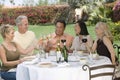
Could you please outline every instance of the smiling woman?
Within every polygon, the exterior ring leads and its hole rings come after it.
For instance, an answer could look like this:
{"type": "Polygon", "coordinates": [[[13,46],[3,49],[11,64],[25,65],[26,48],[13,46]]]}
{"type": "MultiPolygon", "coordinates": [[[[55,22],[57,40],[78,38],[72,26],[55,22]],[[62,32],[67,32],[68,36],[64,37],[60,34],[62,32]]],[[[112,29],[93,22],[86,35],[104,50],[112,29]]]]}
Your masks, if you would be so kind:
{"type": "Polygon", "coordinates": [[[23,58],[19,59],[21,53],[22,54],[27,54],[36,47],[34,46],[30,46],[30,47],[26,49],[22,49],[19,45],[14,42],[13,43],[14,33],[14,27],[10,25],[2,25],[0,28],[0,32],[3,38],[3,41],[1,45],[0,46],[0,58],[2,62],[1,73],[1,77],[5,80],[16,80],[16,72],[7,72],[10,70],[14,68],[16,68],[17,65],[22,62],[26,60],[27,59],[23,58]]]}
{"type": "Polygon", "coordinates": [[[15,80],[15,72],[10,73],[6,73],[6,71],[7,71],[12,68],[13,68],[18,64],[20,63],[19,57],[19,53],[16,51],[15,44],[13,43],[6,44],[13,39],[14,35],[14,28],[12,26],[8,25],[5,25],[1,26],[1,30],[0,28],[1,32],[0,30],[2,36],[4,40],[4,41],[0,46],[0,58],[3,64],[2,63],[3,66],[1,68],[1,77],[6,80],[13,80],[11,79],[15,80]],[[9,45],[10,44],[12,45],[9,45]]]}

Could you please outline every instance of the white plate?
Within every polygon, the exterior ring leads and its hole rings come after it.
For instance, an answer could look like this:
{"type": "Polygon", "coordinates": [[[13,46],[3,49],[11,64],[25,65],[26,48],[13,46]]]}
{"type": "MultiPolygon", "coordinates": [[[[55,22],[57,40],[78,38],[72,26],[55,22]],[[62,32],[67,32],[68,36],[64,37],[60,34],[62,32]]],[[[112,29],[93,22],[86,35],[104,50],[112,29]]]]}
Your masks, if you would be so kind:
{"type": "Polygon", "coordinates": [[[24,57],[24,58],[26,61],[30,61],[36,58],[36,56],[26,56],[28,57],[24,57]]]}
{"type": "Polygon", "coordinates": [[[52,67],[56,67],[57,65],[50,62],[42,62],[37,65],[40,67],[47,68],[52,67]]]}
{"type": "Polygon", "coordinates": [[[79,56],[69,56],[68,58],[68,62],[79,62],[79,56]]]}

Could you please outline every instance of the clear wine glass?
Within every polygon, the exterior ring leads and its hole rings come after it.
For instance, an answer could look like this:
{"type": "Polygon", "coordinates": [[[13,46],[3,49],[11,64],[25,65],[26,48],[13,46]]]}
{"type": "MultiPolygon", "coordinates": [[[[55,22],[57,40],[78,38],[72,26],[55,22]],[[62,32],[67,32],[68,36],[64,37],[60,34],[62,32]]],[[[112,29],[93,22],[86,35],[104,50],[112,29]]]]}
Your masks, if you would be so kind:
{"type": "Polygon", "coordinates": [[[51,32],[50,34],[48,34],[47,38],[49,39],[47,40],[51,40],[52,36],[51,32]]]}
{"type": "Polygon", "coordinates": [[[43,41],[45,42],[47,38],[45,34],[43,36],[43,41]]]}
{"type": "Polygon", "coordinates": [[[39,53],[38,58],[41,62],[42,51],[43,49],[42,45],[39,45],[39,53]]]}

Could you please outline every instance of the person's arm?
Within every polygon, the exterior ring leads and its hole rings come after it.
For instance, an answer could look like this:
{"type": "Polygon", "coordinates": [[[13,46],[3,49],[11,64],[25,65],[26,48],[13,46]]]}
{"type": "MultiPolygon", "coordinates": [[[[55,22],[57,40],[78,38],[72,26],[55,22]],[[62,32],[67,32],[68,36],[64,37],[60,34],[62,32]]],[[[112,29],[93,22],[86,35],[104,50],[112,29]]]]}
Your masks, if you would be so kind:
{"type": "Polygon", "coordinates": [[[31,36],[32,34],[31,38],[32,37],[31,41],[32,41],[29,46],[36,45],[35,48],[35,49],[39,49],[39,42],[35,35],[35,33],[31,31],[31,36]]]}
{"type": "Polygon", "coordinates": [[[87,41],[85,45],[86,45],[88,51],[91,52],[93,51],[91,50],[93,45],[93,38],[92,40],[91,36],[87,36],[87,41]]]}
{"type": "Polygon", "coordinates": [[[88,39],[88,44],[90,48],[93,46],[93,40],[89,34],[88,39]]]}
{"type": "Polygon", "coordinates": [[[45,46],[45,51],[48,52],[51,50],[56,50],[57,45],[53,44],[52,41],[48,41],[46,45],[45,46]]]}
{"type": "Polygon", "coordinates": [[[92,47],[92,52],[96,51],[97,45],[97,40],[95,40],[92,47]]]}
{"type": "Polygon", "coordinates": [[[1,60],[5,67],[6,66],[14,66],[24,61],[23,60],[23,59],[12,61],[7,61],[5,52],[4,48],[0,45],[0,58],[1,60]]]}
{"type": "Polygon", "coordinates": [[[21,54],[25,54],[29,53],[34,50],[34,49],[36,45],[36,44],[31,45],[31,46],[26,49],[24,49],[19,45],[16,43],[15,43],[17,47],[17,48],[21,54]]]}
{"type": "Polygon", "coordinates": [[[75,37],[72,43],[72,45],[70,49],[70,50],[74,50],[76,46],[76,41],[77,43],[76,38],[77,37],[75,37]]]}
{"type": "Polygon", "coordinates": [[[35,38],[31,44],[30,46],[35,45],[35,48],[34,49],[38,50],[39,49],[39,45],[40,45],[39,41],[35,38]]]}
{"type": "Polygon", "coordinates": [[[69,50],[72,45],[72,43],[74,39],[74,37],[73,36],[69,36],[67,40],[69,41],[66,42],[66,46],[69,50]]]}
{"type": "Polygon", "coordinates": [[[115,64],[115,52],[113,46],[111,42],[107,37],[103,37],[103,41],[104,43],[108,49],[110,53],[112,61],[112,64],[115,64]]]}

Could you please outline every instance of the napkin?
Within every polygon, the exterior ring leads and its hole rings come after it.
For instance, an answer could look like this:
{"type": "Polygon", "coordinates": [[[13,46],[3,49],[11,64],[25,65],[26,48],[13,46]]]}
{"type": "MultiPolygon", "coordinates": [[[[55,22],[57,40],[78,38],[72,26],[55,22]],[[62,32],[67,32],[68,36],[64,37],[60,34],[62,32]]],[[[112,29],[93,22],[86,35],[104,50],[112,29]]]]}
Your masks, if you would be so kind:
{"type": "Polygon", "coordinates": [[[56,65],[59,67],[69,67],[71,65],[69,63],[65,62],[61,63],[56,65]]]}
{"type": "Polygon", "coordinates": [[[16,72],[16,68],[11,68],[13,69],[8,70],[8,72],[16,72]]]}
{"type": "Polygon", "coordinates": [[[28,57],[24,57],[24,58],[26,61],[30,61],[36,58],[36,56],[26,56],[28,57]]]}
{"type": "Polygon", "coordinates": [[[30,64],[28,65],[36,64],[41,61],[38,59],[40,58],[36,58],[31,61],[28,61],[22,63],[24,64],[30,64]]]}

